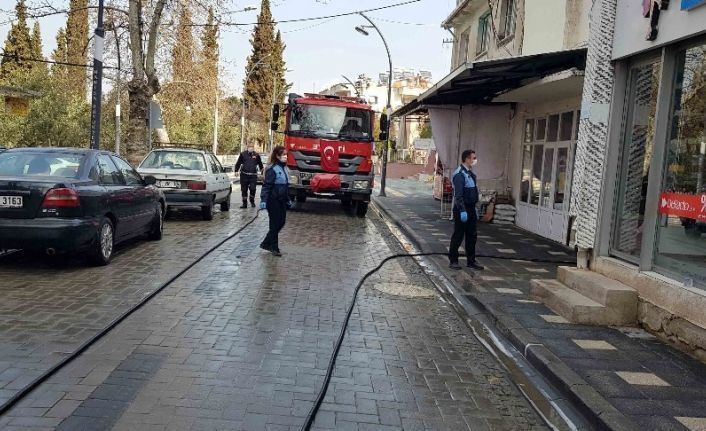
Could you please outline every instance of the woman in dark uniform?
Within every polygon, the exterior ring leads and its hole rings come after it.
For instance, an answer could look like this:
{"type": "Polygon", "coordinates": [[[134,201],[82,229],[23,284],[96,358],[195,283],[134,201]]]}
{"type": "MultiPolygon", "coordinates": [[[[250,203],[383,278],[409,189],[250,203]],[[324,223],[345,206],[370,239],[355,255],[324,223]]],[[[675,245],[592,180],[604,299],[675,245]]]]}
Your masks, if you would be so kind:
{"type": "Polygon", "coordinates": [[[279,249],[278,234],[285,225],[286,217],[286,210],[292,206],[288,193],[288,173],[286,168],[287,158],[286,149],[282,146],[276,146],[273,150],[270,156],[268,165],[265,171],[265,177],[261,192],[261,198],[260,209],[267,209],[269,218],[269,232],[259,247],[270,252],[276,256],[282,256],[279,249]]]}

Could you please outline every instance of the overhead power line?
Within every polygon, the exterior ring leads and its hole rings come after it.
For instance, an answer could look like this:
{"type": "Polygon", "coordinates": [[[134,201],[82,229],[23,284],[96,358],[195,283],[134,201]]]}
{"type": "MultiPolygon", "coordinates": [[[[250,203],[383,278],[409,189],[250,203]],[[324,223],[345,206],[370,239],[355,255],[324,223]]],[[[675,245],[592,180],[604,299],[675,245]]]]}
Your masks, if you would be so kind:
{"type": "MultiPolygon", "coordinates": [[[[10,58],[14,60],[20,62],[31,62],[58,65],[73,67],[93,68],[93,64],[83,64],[66,62],[32,58],[22,57],[12,54],[0,53],[0,57],[10,58]]],[[[104,68],[109,69],[119,70],[123,72],[127,72],[128,71],[118,69],[118,67],[112,66],[104,66],[104,68]]]]}
{"type": "MultiPolygon", "coordinates": [[[[270,21],[271,24],[280,24],[301,22],[321,20],[326,20],[348,16],[357,15],[361,13],[366,13],[378,11],[407,5],[419,2],[420,0],[410,0],[402,2],[379,7],[336,14],[324,16],[310,17],[291,19],[270,21]]],[[[248,26],[269,23],[267,22],[258,22],[242,23],[223,21],[210,25],[236,26],[248,26]]],[[[197,23],[195,24],[191,24],[192,27],[204,27],[209,26],[209,24],[201,24],[197,23]]]]}

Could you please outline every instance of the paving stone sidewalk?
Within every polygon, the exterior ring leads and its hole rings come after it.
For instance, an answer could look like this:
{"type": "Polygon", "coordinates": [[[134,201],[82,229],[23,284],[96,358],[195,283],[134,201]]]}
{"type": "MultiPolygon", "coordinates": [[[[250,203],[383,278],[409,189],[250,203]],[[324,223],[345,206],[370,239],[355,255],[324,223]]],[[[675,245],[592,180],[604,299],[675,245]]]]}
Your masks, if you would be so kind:
{"type": "MultiPolygon", "coordinates": [[[[271,256],[256,248],[266,229],[266,218],[253,225],[249,233],[225,245],[110,333],[107,337],[41,387],[0,420],[0,430],[48,429],[69,430],[299,430],[320,385],[353,288],[361,276],[393,251],[394,243],[382,223],[341,214],[335,204],[306,204],[304,211],[291,213],[281,239],[282,259],[271,256]]],[[[547,428],[493,356],[482,346],[448,303],[442,302],[424,274],[412,261],[393,262],[364,286],[356,306],[331,385],[314,427],[319,430],[532,430],[547,428]]]]}
{"type": "MultiPolygon", "coordinates": [[[[552,258],[572,256],[571,251],[517,228],[480,224],[478,250],[492,254],[504,253],[502,248],[512,248],[514,260],[480,259],[487,269],[478,273],[465,270],[458,272],[448,269],[448,259],[441,257],[433,258],[439,268],[464,294],[494,317],[498,326],[531,363],[571,399],[598,426],[611,426],[617,429],[668,430],[706,430],[706,365],[666,344],[639,328],[607,328],[572,324],[529,297],[529,281],[534,278],[552,278],[556,277],[557,263],[526,262],[521,259],[540,256],[552,258]]],[[[375,198],[376,205],[393,220],[425,251],[445,251],[453,229],[451,222],[439,219],[439,203],[433,199],[427,187],[413,181],[392,181],[388,183],[394,192],[386,198],[375,198]]]]}

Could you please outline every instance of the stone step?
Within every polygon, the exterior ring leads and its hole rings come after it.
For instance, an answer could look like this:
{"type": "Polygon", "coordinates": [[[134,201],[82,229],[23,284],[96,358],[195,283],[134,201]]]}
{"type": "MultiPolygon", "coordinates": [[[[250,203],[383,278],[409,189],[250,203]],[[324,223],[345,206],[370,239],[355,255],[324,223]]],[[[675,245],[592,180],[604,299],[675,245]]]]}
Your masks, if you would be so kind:
{"type": "Polygon", "coordinates": [[[620,320],[635,322],[637,318],[638,294],[636,290],[616,280],[604,276],[593,271],[562,266],[558,268],[558,275],[556,279],[571,289],[605,306],[613,312],[623,316],[620,320]]]}
{"type": "Polygon", "coordinates": [[[603,326],[618,326],[635,324],[635,320],[626,321],[622,313],[618,313],[602,304],[595,301],[568,287],[557,280],[549,279],[536,279],[531,281],[531,287],[530,296],[542,302],[555,312],[573,323],[603,326]]]}

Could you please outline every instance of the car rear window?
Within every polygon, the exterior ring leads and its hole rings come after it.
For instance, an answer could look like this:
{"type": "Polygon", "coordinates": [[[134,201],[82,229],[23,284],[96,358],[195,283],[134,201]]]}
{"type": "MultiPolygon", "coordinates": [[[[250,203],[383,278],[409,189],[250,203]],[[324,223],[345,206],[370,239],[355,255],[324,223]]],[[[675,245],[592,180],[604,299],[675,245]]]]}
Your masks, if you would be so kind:
{"type": "Polygon", "coordinates": [[[16,152],[10,151],[0,153],[0,176],[37,176],[67,178],[77,179],[79,174],[79,169],[85,157],[84,155],[78,154],[41,153],[39,152],[16,152]]]}
{"type": "Polygon", "coordinates": [[[203,154],[199,153],[180,151],[154,151],[148,155],[146,159],[140,164],[139,168],[144,169],[164,169],[193,170],[206,171],[206,163],[203,154]]]}

